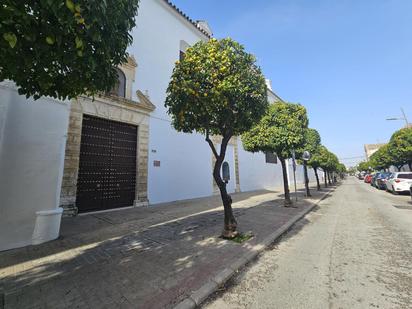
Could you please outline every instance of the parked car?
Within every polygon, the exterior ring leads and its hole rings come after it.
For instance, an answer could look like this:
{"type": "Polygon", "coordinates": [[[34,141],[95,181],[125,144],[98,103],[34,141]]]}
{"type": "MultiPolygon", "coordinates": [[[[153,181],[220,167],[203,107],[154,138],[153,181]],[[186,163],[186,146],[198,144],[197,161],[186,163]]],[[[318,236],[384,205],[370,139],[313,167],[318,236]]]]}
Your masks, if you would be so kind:
{"type": "Polygon", "coordinates": [[[375,187],[377,186],[376,181],[378,177],[379,177],[381,173],[378,172],[374,174],[372,178],[370,183],[371,185],[371,186],[375,187]]]}
{"type": "Polygon", "coordinates": [[[376,182],[376,188],[383,190],[386,190],[386,183],[391,174],[392,173],[382,173],[377,177],[376,182]]]}
{"type": "Polygon", "coordinates": [[[367,174],[366,176],[365,174],[364,181],[366,183],[370,183],[372,178],[372,175],[371,174],[367,174]]]}
{"type": "Polygon", "coordinates": [[[359,180],[364,180],[364,176],[365,176],[363,173],[359,173],[357,177],[358,177],[359,180]]]}
{"type": "Polygon", "coordinates": [[[397,194],[400,192],[406,192],[410,191],[410,187],[412,183],[412,172],[394,172],[396,173],[392,173],[386,183],[387,190],[393,193],[393,194],[397,194]]]}
{"type": "Polygon", "coordinates": [[[411,198],[412,200],[412,183],[410,187],[410,192],[411,198]]]}

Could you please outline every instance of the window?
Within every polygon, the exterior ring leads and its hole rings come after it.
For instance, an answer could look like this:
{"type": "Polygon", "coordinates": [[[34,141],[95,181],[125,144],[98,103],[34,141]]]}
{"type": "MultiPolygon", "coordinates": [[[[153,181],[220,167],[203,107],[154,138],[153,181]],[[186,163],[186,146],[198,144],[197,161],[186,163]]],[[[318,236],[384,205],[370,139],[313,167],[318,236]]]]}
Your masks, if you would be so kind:
{"type": "Polygon", "coordinates": [[[266,163],[268,163],[277,164],[277,157],[274,153],[270,152],[265,152],[265,159],[266,163]]]}
{"type": "Polygon", "coordinates": [[[398,174],[397,178],[404,179],[412,179],[412,173],[402,173],[398,174]]]}
{"type": "Polygon", "coordinates": [[[186,50],[191,46],[186,42],[182,40],[181,39],[179,46],[180,44],[179,49],[179,59],[181,62],[184,58],[186,50]]]}
{"type": "Polygon", "coordinates": [[[182,61],[184,59],[185,53],[186,52],[180,51],[179,56],[179,61],[182,61]]]}
{"type": "Polygon", "coordinates": [[[116,70],[118,77],[118,78],[117,82],[109,93],[112,95],[113,95],[121,97],[125,97],[126,83],[126,79],[125,75],[121,70],[117,68],[116,70]]]}

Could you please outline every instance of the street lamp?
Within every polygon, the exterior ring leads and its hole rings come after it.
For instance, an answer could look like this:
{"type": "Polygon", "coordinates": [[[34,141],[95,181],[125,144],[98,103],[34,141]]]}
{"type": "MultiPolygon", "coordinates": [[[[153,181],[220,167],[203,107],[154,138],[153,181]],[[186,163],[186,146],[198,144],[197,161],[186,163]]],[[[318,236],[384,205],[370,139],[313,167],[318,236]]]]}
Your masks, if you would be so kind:
{"type": "Polygon", "coordinates": [[[309,151],[304,151],[302,157],[303,160],[306,161],[310,160],[310,158],[311,156],[309,151]]]}
{"type": "Polygon", "coordinates": [[[400,108],[403,116],[402,117],[398,117],[386,118],[386,120],[404,120],[406,124],[407,129],[409,127],[409,123],[405,113],[403,109],[404,108],[400,108]]]}
{"type": "Polygon", "coordinates": [[[294,149],[291,150],[292,160],[293,171],[294,181],[295,194],[295,198],[296,202],[298,200],[297,196],[297,192],[296,177],[296,154],[294,149]]]}
{"type": "Polygon", "coordinates": [[[308,151],[304,151],[302,157],[304,165],[304,174],[305,182],[306,196],[309,197],[311,196],[309,188],[309,182],[307,168],[307,161],[310,160],[311,156],[310,152],[308,151]]]}

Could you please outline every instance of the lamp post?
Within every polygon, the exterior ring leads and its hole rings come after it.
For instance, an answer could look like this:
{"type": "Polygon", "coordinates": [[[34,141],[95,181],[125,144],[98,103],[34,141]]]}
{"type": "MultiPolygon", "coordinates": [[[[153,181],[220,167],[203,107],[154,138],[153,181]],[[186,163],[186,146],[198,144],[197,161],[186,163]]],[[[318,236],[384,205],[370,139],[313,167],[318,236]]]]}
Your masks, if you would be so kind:
{"type": "Polygon", "coordinates": [[[309,188],[309,182],[307,168],[307,161],[310,160],[311,155],[310,155],[309,151],[304,151],[302,157],[304,165],[304,175],[305,181],[306,197],[310,197],[311,196],[309,188]]]}
{"type": "Polygon", "coordinates": [[[386,120],[403,120],[405,121],[407,129],[409,127],[409,123],[405,113],[403,109],[404,108],[399,108],[401,109],[402,117],[398,117],[386,118],[386,120]]]}
{"type": "Polygon", "coordinates": [[[296,159],[295,150],[293,150],[291,151],[292,157],[292,164],[293,170],[294,182],[295,194],[295,198],[296,202],[298,200],[297,196],[297,192],[296,175],[296,159]]]}

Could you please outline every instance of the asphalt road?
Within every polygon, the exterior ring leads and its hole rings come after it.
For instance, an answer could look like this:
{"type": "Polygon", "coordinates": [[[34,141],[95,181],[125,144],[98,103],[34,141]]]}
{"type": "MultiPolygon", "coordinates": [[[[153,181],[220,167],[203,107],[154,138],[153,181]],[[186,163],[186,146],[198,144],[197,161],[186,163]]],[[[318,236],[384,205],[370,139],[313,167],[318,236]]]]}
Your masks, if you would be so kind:
{"type": "Polygon", "coordinates": [[[412,308],[412,207],[411,198],[405,195],[397,196],[376,189],[354,178],[350,177],[334,191],[331,196],[322,201],[318,208],[296,224],[293,229],[269,250],[262,254],[259,259],[231,280],[226,288],[221,291],[205,304],[205,308],[322,308],[412,308]]]}

